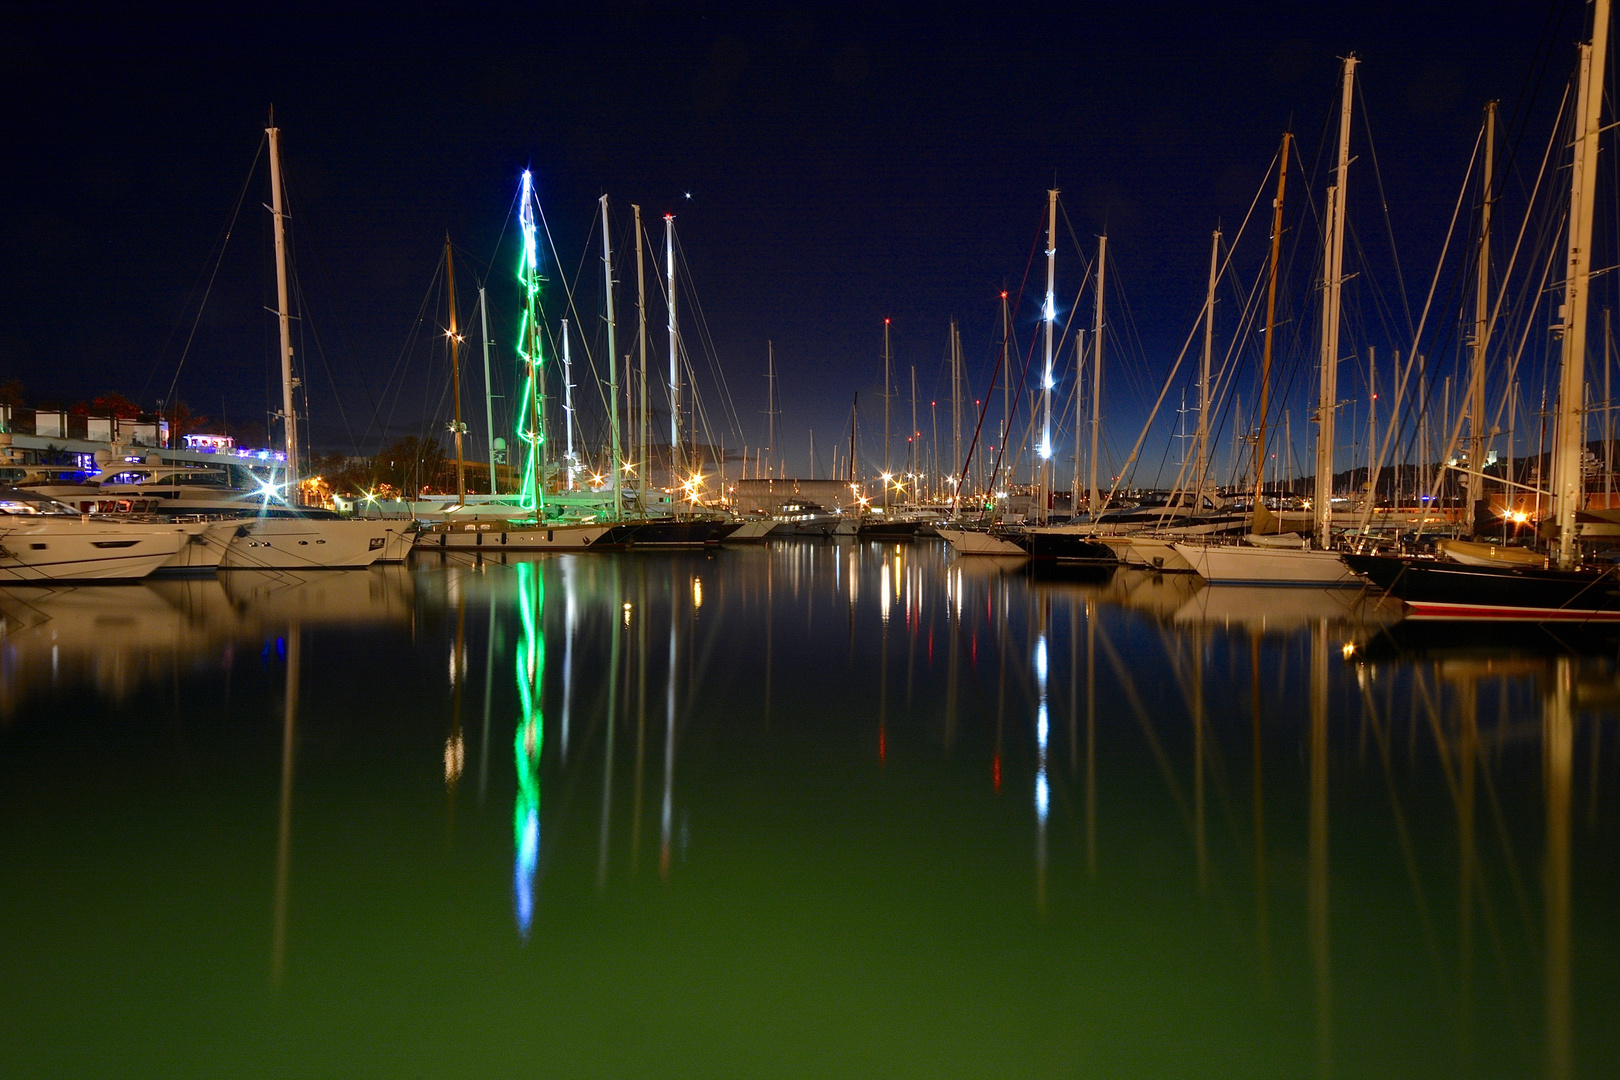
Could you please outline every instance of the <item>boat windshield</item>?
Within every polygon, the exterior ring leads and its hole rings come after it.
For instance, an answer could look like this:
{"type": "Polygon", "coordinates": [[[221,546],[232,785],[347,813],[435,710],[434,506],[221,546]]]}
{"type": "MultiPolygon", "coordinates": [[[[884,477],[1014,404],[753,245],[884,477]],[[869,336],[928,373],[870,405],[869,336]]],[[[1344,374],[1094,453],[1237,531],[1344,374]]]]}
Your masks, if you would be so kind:
{"type": "Polygon", "coordinates": [[[19,516],[61,515],[80,516],[79,511],[63,503],[34,491],[7,486],[0,486],[0,514],[19,516]]]}

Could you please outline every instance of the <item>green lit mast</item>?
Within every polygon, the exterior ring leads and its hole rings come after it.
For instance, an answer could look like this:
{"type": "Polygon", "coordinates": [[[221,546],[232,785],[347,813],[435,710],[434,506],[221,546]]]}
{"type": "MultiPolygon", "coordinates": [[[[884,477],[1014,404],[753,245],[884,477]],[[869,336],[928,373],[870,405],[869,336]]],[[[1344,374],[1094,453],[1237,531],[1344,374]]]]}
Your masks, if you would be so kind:
{"type": "Polygon", "coordinates": [[[544,495],[542,479],[542,466],[545,443],[541,347],[538,318],[539,275],[537,261],[537,240],[531,172],[525,169],[521,177],[520,222],[523,238],[523,248],[518,276],[524,290],[524,311],[517,349],[520,357],[527,366],[527,384],[516,422],[516,436],[528,445],[528,460],[524,473],[520,498],[520,506],[535,511],[537,519],[544,516],[544,495]]]}

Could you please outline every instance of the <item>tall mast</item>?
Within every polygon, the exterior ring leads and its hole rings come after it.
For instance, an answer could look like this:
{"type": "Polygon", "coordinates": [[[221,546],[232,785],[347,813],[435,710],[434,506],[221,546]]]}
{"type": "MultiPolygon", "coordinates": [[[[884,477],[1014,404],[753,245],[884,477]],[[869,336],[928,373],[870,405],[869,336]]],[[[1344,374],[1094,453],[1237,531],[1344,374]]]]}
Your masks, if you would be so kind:
{"type": "Polygon", "coordinates": [[[853,485],[858,483],[858,390],[854,396],[852,408],[851,440],[850,455],[850,479],[853,485]]]}
{"type": "Polygon", "coordinates": [[[638,473],[642,511],[646,513],[646,494],[650,478],[649,444],[650,414],[648,395],[647,330],[643,249],[643,236],[640,205],[632,205],[634,216],[638,291],[637,295],[639,354],[639,424],[638,473]]]}
{"type": "Polygon", "coordinates": [[[1218,228],[1213,232],[1205,311],[1204,344],[1199,385],[1199,417],[1196,442],[1197,492],[1200,498],[1206,486],[1208,468],[1208,453],[1210,388],[1213,342],[1213,324],[1218,268],[1218,254],[1222,233],[1218,228]]]}
{"type": "MultiPolygon", "coordinates": [[[[1006,452],[1010,429],[1011,397],[1009,360],[1010,356],[1010,312],[1008,294],[1005,290],[1000,293],[1002,324],[1002,343],[1000,367],[1002,383],[1002,415],[998,446],[1005,476],[1010,475],[1011,461],[1006,452]]],[[[960,434],[958,429],[957,437],[959,442],[960,434]]]]}
{"type": "Polygon", "coordinates": [[[1052,434],[1051,429],[1051,392],[1053,385],[1053,340],[1055,317],[1055,227],[1058,189],[1048,189],[1048,228],[1046,258],[1046,291],[1043,309],[1044,335],[1044,366],[1041,386],[1042,402],[1042,439],[1039,447],[1040,469],[1037,485],[1037,499],[1036,520],[1043,522],[1047,519],[1048,497],[1051,485],[1052,434]]]}
{"type": "Polygon", "coordinates": [[[1487,103],[1485,120],[1481,228],[1477,264],[1475,317],[1469,395],[1469,414],[1468,471],[1465,475],[1469,521],[1477,520],[1477,505],[1484,498],[1485,436],[1485,364],[1490,332],[1489,296],[1490,290],[1490,236],[1492,209],[1494,138],[1497,102],[1487,103]]]}
{"type": "Polygon", "coordinates": [[[457,504],[464,504],[466,497],[463,445],[464,424],[462,420],[461,387],[459,372],[459,347],[462,339],[459,332],[451,242],[447,232],[445,239],[445,260],[449,315],[448,335],[451,355],[454,413],[453,435],[456,461],[457,493],[457,504]]]}
{"type": "MultiPolygon", "coordinates": [[[[1265,334],[1263,344],[1260,395],[1261,409],[1257,437],[1257,454],[1263,457],[1266,445],[1265,417],[1269,406],[1269,388],[1275,330],[1276,297],[1288,162],[1291,155],[1291,133],[1285,132],[1279,154],[1279,171],[1277,192],[1274,205],[1268,278],[1267,309],[1265,334]]],[[[1291,431],[1288,431],[1289,447],[1291,453],[1291,431]]],[[[1256,506],[1259,506],[1259,492],[1256,493],[1256,506]]]]}
{"type": "Polygon", "coordinates": [[[1094,361],[1092,374],[1093,380],[1090,423],[1089,492],[1088,509],[1093,518],[1102,509],[1098,481],[1098,457],[1101,389],[1103,360],[1106,253],[1106,235],[1099,237],[1097,272],[1097,282],[1093,334],[1094,361]]]}
{"type": "Polygon", "coordinates": [[[965,464],[962,459],[961,403],[961,385],[960,341],[957,320],[953,316],[950,322],[950,339],[948,343],[951,369],[952,448],[951,473],[958,486],[965,477],[965,464]]]}
{"type": "Polygon", "coordinates": [[[1375,472],[1377,463],[1376,430],[1376,372],[1375,347],[1369,345],[1368,354],[1368,380],[1367,389],[1369,402],[1366,488],[1369,507],[1374,503],[1376,492],[1376,479],[1375,472]]]}
{"type": "Polygon", "coordinates": [[[670,365],[669,369],[671,460],[670,464],[672,497],[673,504],[673,489],[679,486],[677,463],[680,450],[680,393],[678,329],[675,283],[675,265],[673,245],[673,214],[665,214],[665,224],[668,326],[670,365]]]}
{"type": "Polygon", "coordinates": [[[1070,521],[1078,519],[1081,470],[1080,437],[1083,393],[1082,393],[1084,364],[1083,329],[1076,328],[1074,355],[1075,378],[1073,394],[1074,406],[1074,422],[1073,426],[1074,440],[1073,468],[1070,492],[1070,521]]]}
{"type": "Polygon", "coordinates": [[[574,444],[574,413],[572,399],[571,349],[568,320],[562,319],[560,329],[563,372],[563,409],[565,433],[565,462],[567,490],[575,490],[577,466],[574,444]]]}
{"type": "Polygon", "coordinates": [[[889,487],[892,477],[890,450],[891,427],[890,422],[891,406],[890,408],[891,366],[890,335],[890,319],[886,317],[884,321],[884,370],[885,382],[883,395],[884,403],[884,459],[883,482],[883,504],[886,510],[889,503],[889,487]]]}
{"type": "Polygon", "coordinates": [[[537,519],[543,517],[545,508],[541,459],[544,450],[543,393],[541,382],[540,336],[538,326],[538,292],[539,286],[536,224],[533,211],[532,174],[526,169],[522,175],[520,222],[524,245],[521,275],[524,287],[525,309],[520,349],[528,367],[528,401],[526,405],[530,413],[531,429],[525,437],[530,444],[527,482],[532,488],[537,519]]]}
{"type": "Polygon", "coordinates": [[[286,498],[289,503],[301,502],[298,460],[299,444],[294,399],[294,381],[292,371],[292,348],[290,336],[290,314],[286,265],[281,170],[279,151],[279,128],[275,127],[272,117],[271,126],[265,130],[269,139],[278,299],[278,316],[283,394],[283,411],[286,461],[284,471],[286,498]]]}
{"type": "Polygon", "coordinates": [[[915,363],[910,366],[911,384],[911,430],[908,436],[908,466],[910,474],[912,504],[916,503],[916,485],[918,441],[920,433],[917,427],[917,388],[915,363]]]}
{"type": "Polygon", "coordinates": [[[1558,420],[1553,467],[1555,508],[1558,531],[1557,557],[1560,568],[1572,568],[1576,558],[1575,517],[1582,495],[1581,453],[1585,434],[1582,412],[1586,349],[1586,325],[1589,300],[1590,254],[1598,146],[1608,32],[1609,0],[1594,0],[1593,40],[1581,47],[1578,104],[1579,129],[1574,142],[1571,187],[1558,420]]]}
{"type": "Polygon", "coordinates": [[[622,517],[623,506],[621,480],[623,472],[618,389],[618,363],[616,345],[616,321],[614,301],[614,285],[608,197],[604,192],[600,199],[602,213],[604,277],[606,304],[607,340],[607,357],[609,369],[610,433],[610,466],[615,518],[622,517]]]}
{"type": "Polygon", "coordinates": [[[493,414],[493,398],[490,374],[489,351],[490,342],[488,328],[486,289],[480,284],[479,291],[479,302],[483,342],[483,356],[486,414],[486,431],[488,436],[489,472],[490,495],[497,495],[496,464],[496,437],[494,433],[493,414]]]}
{"type": "Polygon", "coordinates": [[[774,353],[773,342],[768,339],[768,399],[767,403],[768,425],[768,445],[771,450],[770,460],[773,470],[775,462],[775,441],[774,432],[775,410],[775,386],[774,353]]]}
{"type": "Polygon", "coordinates": [[[1329,217],[1324,246],[1323,328],[1321,342],[1315,490],[1313,504],[1316,541],[1321,548],[1327,548],[1330,541],[1335,422],[1337,403],[1337,367],[1342,284],[1343,232],[1354,71],[1358,59],[1352,54],[1344,59],[1338,151],[1334,185],[1329,189],[1329,217]]]}

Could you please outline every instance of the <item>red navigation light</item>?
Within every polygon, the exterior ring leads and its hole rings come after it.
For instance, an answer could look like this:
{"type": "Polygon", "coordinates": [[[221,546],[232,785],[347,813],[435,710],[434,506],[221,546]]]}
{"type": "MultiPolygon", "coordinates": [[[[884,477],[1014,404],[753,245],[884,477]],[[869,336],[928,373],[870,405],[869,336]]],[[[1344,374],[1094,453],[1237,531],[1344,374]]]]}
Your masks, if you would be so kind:
{"type": "Polygon", "coordinates": [[[891,321],[890,318],[886,317],[884,321],[885,325],[889,325],[891,321]]]}
{"type": "Polygon", "coordinates": [[[1005,290],[1000,293],[1000,298],[1004,300],[1008,298],[1008,294],[1005,290]]]}

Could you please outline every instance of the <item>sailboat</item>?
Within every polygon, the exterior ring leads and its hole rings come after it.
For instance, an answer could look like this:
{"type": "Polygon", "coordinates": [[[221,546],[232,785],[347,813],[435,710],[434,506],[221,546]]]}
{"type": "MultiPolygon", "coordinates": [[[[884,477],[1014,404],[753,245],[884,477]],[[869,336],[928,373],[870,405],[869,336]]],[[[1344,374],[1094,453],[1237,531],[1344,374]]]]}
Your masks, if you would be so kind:
{"type": "Polygon", "coordinates": [[[1398,556],[1346,555],[1346,560],[1355,570],[1406,603],[1412,619],[1560,622],[1620,621],[1620,581],[1616,564],[1584,567],[1579,560],[1577,524],[1583,498],[1583,405],[1595,186],[1609,27],[1609,0],[1594,0],[1592,38],[1580,47],[1577,95],[1577,132],[1573,140],[1564,288],[1557,426],[1553,458],[1553,517],[1542,525],[1555,538],[1555,565],[1486,565],[1398,556]]]}
{"type": "MultiPolygon", "coordinates": [[[[461,464],[461,423],[453,264],[447,239],[446,248],[452,377],[457,385],[454,425],[457,453],[457,511],[424,528],[415,541],[420,548],[478,553],[582,550],[605,536],[610,525],[593,513],[581,518],[548,517],[543,470],[545,397],[537,306],[539,282],[536,225],[533,209],[532,176],[526,169],[521,177],[520,220],[524,247],[518,277],[525,296],[525,309],[517,352],[527,367],[527,384],[521,399],[523,413],[518,422],[520,440],[529,444],[529,458],[525,481],[533,500],[532,516],[523,516],[521,507],[503,506],[495,501],[468,506],[461,464]]],[[[615,469],[614,496],[618,495],[618,477],[615,469]]]]}
{"type": "Polygon", "coordinates": [[[1352,54],[1343,60],[1337,166],[1328,194],[1329,210],[1324,245],[1323,314],[1321,338],[1314,519],[1314,545],[1299,535],[1267,533],[1260,485],[1263,479],[1265,408],[1275,316],[1275,288],[1290,137],[1286,135],[1279,163],[1278,195],[1275,202],[1266,335],[1264,345],[1259,449],[1256,454],[1255,531],[1240,544],[1177,542],[1173,549],[1210,583],[1328,587],[1360,587],[1361,583],[1332,546],[1332,502],[1334,419],[1337,406],[1337,375],[1344,238],[1345,200],[1349,160],[1349,140],[1356,56],[1352,54]]]}
{"type": "Polygon", "coordinates": [[[399,523],[376,519],[349,518],[327,511],[302,508],[297,505],[299,448],[291,359],[290,312],[278,127],[266,127],[269,149],[277,278],[277,290],[286,464],[284,478],[286,508],[271,512],[269,497],[261,501],[261,514],[239,524],[220,562],[219,570],[295,570],[361,568],[376,562],[388,547],[391,532],[397,534],[399,523]]]}

